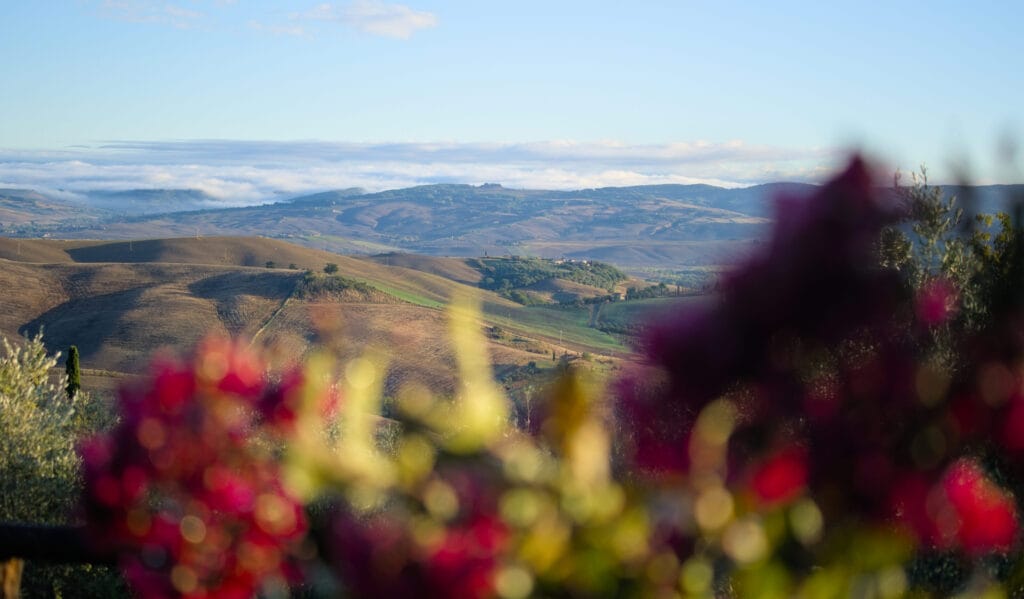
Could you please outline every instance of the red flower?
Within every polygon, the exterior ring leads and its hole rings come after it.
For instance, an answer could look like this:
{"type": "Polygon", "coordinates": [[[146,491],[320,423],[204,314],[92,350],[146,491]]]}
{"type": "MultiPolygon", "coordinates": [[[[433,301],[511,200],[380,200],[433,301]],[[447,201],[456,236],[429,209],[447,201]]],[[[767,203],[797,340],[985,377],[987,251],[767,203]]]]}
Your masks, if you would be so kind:
{"type": "Polygon", "coordinates": [[[151,377],[139,386],[123,388],[119,394],[122,419],[113,431],[86,444],[82,451],[85,486],[81,508],[98,544],[118,553],[126,578],[139,595],[149,597],[253,596],[267,576],[289,576],[288,556],[295,542],[305,534],[306,522],[302,507],[283,490],[275,457],[257,448],[248,438],[257,433],[255,406],[261,403],[265,388],[262,362],[241,344],[219,340],[203,341],[189,366],[165,360],[153,364],[151,377]]]}
{"type": "Polygon", "coordinates": [[[1006,491],[987,478],[980,465],[970,459],[961,459],[953,464],[943,476],[940,487],[952,510],[952,514],[942,513],[935,514],[944,534],[953,534],[958,545],[969,553],[978,554],[994,551],[1008,551],[1015,539],[1019,519],[1014,498],[1006,491]]]}
{"type": "Polygon", "coordinates": [[[497,564],[496,556],[501,549],[507,534],[506,528],[499,518],[481,515],[464,525],[448,531],[440,545],[426,560],[426,571],[439,597],[457,597],[471,599],[483,599],[494,594],[494,575],[497,564]]]}
{"type": "Polygon", "coordinates": [[[802,448],[787,448],[770,457],[756,468],[752,477],[751,487],[760,503],[765,506],[772,506],[791,501],[801,494],[807,483],[808,474],[806,454],[802,448]]]}
{"type": "MultiPolygon", "coordinates": [[[[313,386],[308,383],[305,372],[300,368],[296,368],[285,374],[281,381],[263,396],[257,407],[263,416],[267,424],[279,433],[294,432],[295,422],[306,401],[311,401],[306,396],[313,386]]],[[[333,388],[319,388],[316,397],[311,398],[314,405],[308,407],[315,408],[318,416],[325,420],[336,417],[341,403],[337,390],[333,388]]]]}

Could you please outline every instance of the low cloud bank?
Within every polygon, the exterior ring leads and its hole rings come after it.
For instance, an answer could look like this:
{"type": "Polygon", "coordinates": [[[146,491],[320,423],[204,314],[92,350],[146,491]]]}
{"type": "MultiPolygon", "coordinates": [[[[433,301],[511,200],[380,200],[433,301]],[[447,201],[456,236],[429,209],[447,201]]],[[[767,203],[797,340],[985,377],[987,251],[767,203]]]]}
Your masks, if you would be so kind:
{"type": "Polygon", "coordinates": [[[526,143],[358,143],[197,140],[164,142],[122,141],[50,151],[0,151],[0,187],[29,188],[83,199],[91,192],[142,189],[198,189],[226,205],[245,205],[275,201],[313,192],[352,187],[375,191],[435,183],[500,183],[510,188],[569,189],[673,183],[737,187],[773,181],[817,182],[834,168],[843,155],[834,149],[806,149],[705,142],[639,145],[605,142],[588,143],[565,141],[526,143]]]}

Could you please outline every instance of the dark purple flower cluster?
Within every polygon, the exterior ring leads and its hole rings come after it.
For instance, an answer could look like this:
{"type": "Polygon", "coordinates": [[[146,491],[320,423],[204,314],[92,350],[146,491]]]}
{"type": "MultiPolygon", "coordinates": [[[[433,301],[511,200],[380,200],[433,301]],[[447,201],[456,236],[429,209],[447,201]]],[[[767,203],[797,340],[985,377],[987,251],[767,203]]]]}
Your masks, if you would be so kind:
{"type": "Polygon", "coordinates": [[[809,493],[817,501],[828,522],[858,519],[874,522],[902,522],[924,545],[959,548],[971,553],[1009,549],[1016,537],[1017,507],[1011,496],[991,479],[973,456],[986,438],[1004,440],[995,451],[1005,454],[1024,436],[1024,407],[1007,393],[983,402],[986,385],[1020,389],[1020,369],[1005,358],[1024,356],[1020,345],[1006,344],[1000,363],[978,358],[966,349],[980,345],[967,339],[955,347],[968,357],[955,373],[937,366],[925,350],[933,330],[948,323],[956,314],[960,295],[950,282],[938,276],[913,292],[898,272],[879,267],[878,240],[881,230],[899,215],[879,194],[863,162],[856,158],[844,172],[807,199],[785,198],[778,201],[777,225],[766,249],[724,280],[717,297],[653,328],[644,348],[656,375],[638,373],[620,383],[625,418],[634,428],[635,464],[652,472],[689,472],[696,418],[706,406],[720,397],[729,396],[739,412],[729,439],[729,486],[736,491],[748,492],[767,506],[809,493]]]}
{"type": "Polygon", "coordinates": [[[501,486],[497,479],[488,484],[472,473],[480,467],[468,464],[461,468],[446,468],[448,476],[438,476],[425,484],[426,488],[440,484],[450,495],[453,511],[447,518],[433,517],[416,502],[405,502],[406,509],[393,504],[386,512],[372,515],[359,514],[341,505],[331,513],[328,552],[332,566],[354,595],[360,597],[457,597],[469,599],[484,599],[495,595],[495,577],[503,559],[513,546],[509,541],[511,530],[498,513],[494,495],[501,486]]]}
{"type": "Polygon", "coordinates": [[[856,160],[846,171],[810,199],[783,198],[778,201],[777,224],[767,249],[723,280],[722,292],[711,302],[695,305],[653,328],[647,338],[643,353],[667,375],[656,389],[644,390],[649,374],[627,379],[621,385],[630,424],[637,427],[639,465],[659,470],[686,470],[689,431],[697,412],[737,383],[757,383],[759,394],[776,396],[758,403],[756,409],[785,411],[803,407],[803,397],[792,388],[797,345],[833,344],[860,327],[889,320],[898,304],[900,284],[897,275],[874,267],[875,238],[882,227],[893,220],[896,214],[875,197],[865,164],[856,160]]]}
{"type": "Polygon", "coordinates": [[[359,597],[457,597],[471,599],[484,599],[495,595],[494,582],[500,556],[505,549],[508,528],[497,515],[478,515],[456,525],[438,530],[436,536],[418,539],[407,523],[391,514],[362,518],[347,512],[339,512],[334,519],[331,534],[335,540],[333,565],[354,594],[359,597]]]}

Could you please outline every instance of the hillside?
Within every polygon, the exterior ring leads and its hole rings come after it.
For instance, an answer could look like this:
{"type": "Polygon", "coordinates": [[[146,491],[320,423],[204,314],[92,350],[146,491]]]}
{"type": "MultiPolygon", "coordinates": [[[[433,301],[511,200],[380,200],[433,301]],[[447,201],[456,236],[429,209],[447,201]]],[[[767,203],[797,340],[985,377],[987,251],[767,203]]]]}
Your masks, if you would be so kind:
{"type": "Polygon", "coordinates": [[[199,265],[155,264],[34,264],[0,261],[0,284],[16,292],[5,293],[0,303],[0,332],[10,338],[20,334],[31,335],[42,329],[48,346],[57,351],[75,343],[80,349],[83,367],[124,372],[135,372],[146,363],[148,354],[163,346],[187,348],[206,334],[254,335],[271,314],[290,293],[299,274],[199,265]]]}
{"type": "Polygon", "coordinates": [[[447,339],[446,303],[456,295],[475,297],[483,307],[481,326],[505,331],[492,337],[488,349],[498,371],[523,367],[530,362],[552,365],[550,357],[564,353],[624,356],[629,352],[618,338],[591,325],[592,309],[551,306],[525,307],[479,287],[434,273],[439,272],[467,280],[475,271],[460,260],[394,256],[394,262],[420,268],[383,264],[374,259],[345,257],[266,238],[184,238],[119,242],[0,239],[0,283],[13,291],[0,296],[0,333],[12,338],[42,330],[52,352],[77,344],[86,372],[134,373],[143,368],[151,355],[163,346],[183,351],[207,334],[226,334],[254,338],[288,361],[295,361],[316,342],[326,342],[348,360],[370,346],[391,348],[392,364],[388,385],[392,391],[411,380],[439,389],[452,389],[454,365],[447,339]],[[339,282],[325,292],[299,293],[308,278],[339,282]],[[338,276],[306,275],[304,269],[320,271],[328,261],[338,265],[338,276]],[[296,264],[297,269],[265,267],[269,259],[296,264]]]}
{"type": "Polygon", "coordinates": [[[0,188],[0,231],[10,232],[32,235],[58,226],[62,223],[76,222],[80,225],[84,221],[91,225],[103,214],[99,208],[85,206],[81,203],[47,195],[34,190],[20,189],[0,188]]]}
{"type": "Polygon", "coordinates": [[[465,259],[448,257],[442,257],[396,252],[374,255],[366,258],[380,264],[391,266],[398,266],[433,274],[462,283],[470,285],[478,285],[483,275],[476,269],[470,266],[465,259]]]}
{"type": "Polygon", "coordinates": [[[200,190],[192,189],[135,189],[119,191],[97,191],[88,194],[88,205],[120,216],[132,216],[204,209],[219,205],[217,199],[200,190]]]}
{"type": "MultiPolygon", "coordinates": [[[[351,191],[321,193],[267,205],[109,218],[99,224],[71,225],[54,229],[53,235],[115,239],[178,236],[262,235],[285,239],[307,246],[347,253],[377,254],[398,251],[444,256],[512,255],[527,252],[549,257],[560,257],[565,251],[553,244],[578,243],[574,257],[584,258],[606,246],[655,242],[663,249],[680,243],[733,241],[760,237],[767,223],[768,202],[763,189],[724,189],[701,185],[691,186],[672,185],[573,191],[517,190],[494,185],[475,186],[444,184],[356,195],[351,191]]],[[[684,245],[665,260],[693,253],[684,245]]]]}
{"type": "MultiPolygon", "coordinates": [[[[323,192],[262,205],[195,210],[216,203],[200,192],[184,189],[90,192],[87,203],[72,204],[29,190],[0,190],[0,218],[4,209],[15,211],[0,220],[0,231],[25,237],[42,236],[114,239],[169,237],[263,236],[284,239],[307,247],[348,254],[416,253],[437,256],[532,256],[606,261],[623,268],[675,268],[728,264],[750,251],[752,243],[761,239],[774,213],[773,198],[780,194],[806,194],[815,187],[806,184],[773,183],[745,188],[724,188],[707,185],[658,185],[562,191],[511,189],[496,185],[435,184],[371,193],[351,189],[323,192]]],[[[1024,186],[952,186],[945,191],[969,199],[974,209],[988,212],[1004,209],[1009,198],[1024,196],[1024,186]]]]}

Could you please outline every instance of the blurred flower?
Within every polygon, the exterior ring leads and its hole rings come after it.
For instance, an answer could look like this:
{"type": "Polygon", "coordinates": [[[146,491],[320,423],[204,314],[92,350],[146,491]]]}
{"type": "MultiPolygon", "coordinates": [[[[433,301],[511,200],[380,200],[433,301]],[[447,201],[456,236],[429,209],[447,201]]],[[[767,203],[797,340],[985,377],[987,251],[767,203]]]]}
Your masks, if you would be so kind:
{"type": "Polygon", "coordinates": [[[789,502],[798,497],[804,489],[808,477],[806,456],[803,448],[786,448],[768,458],[755,469],[751,479],[751,487],[755,494],[759,503],[766,506],[772,506],[789,502]]]}
{"type": "Polygon", "coordinates": [[[936,278],[927,282],[918,290],[915,302],[915,312],[920,322],[928,326],[936,326],[946,322],[956,315],[959,298],[956,287],[947,278],[936,278]]]}
{"type": "Polygon", "coordinates": [[[208,340],[199,345],[189,365],[164,360],[153,363],[150,376],[137,386],[122,388],[118,397],[123,420],[108,434],[90,440],[82,448],[85,488],[81,509],[98,545],[118,553],[124,573],[134,590],[144,597],[251,597],[267,578],[294,575],[289,562],[292,547],[305,535],[306,523],[303,508],[283,490],[275,457],[254,444],[256,407],[264,403],[263,364],[241,344],[220,340],[208,340]]]}
{"type": "Polygon", "coordinates": [[[635,375],[619,386],[624,408],[639,428],[635,458],[638,465],[647,468],[685,468],[683,453],[690,416],[730,388],[746,382],[764,381],[766,390],[777,388],[783,391],[751,407],[767,418],[772,413],[797,414],[807,395],[775,385],[796,376],[801,364],[793,362],[799,345],[834,344],[864,327],[885,326],[896,314],[902,287],[897,273],[877,268],[875,241],[882,227],[896,215],[877,195],[865,164],[856,158],[845,171],[808,198],[782,197],[777,202],[777,222],[766,252],[754,257],[724,278],[720,292],[709,302],[688,305],[676,317],[652,326],[643,349],[651,364],[661,367],[668,378],[665,386],[644,390],[635,375]]]}
{"type": "Polygon", "coordinates": [[[941,481],[941,499],[949,504],[937,508],[934,515],[943,535],[952,536],[957,544],[969,553],[976,554],[1009,550],[1017,537],[1019,519],[1014,498],[1010,494],[990,480],[976,461],[967,458],[959,460],[949,467],[941,481]]]}
{"type": "Polygon", "coordinates": [[[329,420],[336,417],[341,403],[338,392],[335,388],[321,385],[311,385],[307,379],[307,371],[302,368],[294,368],[286,373],[281,380],[261,396],[257,408],[269,426],[280,434],[286,435],[294,433],[300,411],[310,408],[314,415],[321,420],[329,420]],[[312,404],[307,407],[306,402],[312,404]]]}
{"type": "Polygon", "coordinates": [[[494,596],[494,584],[508,536],[508,529],[500,518],[491,513],[473,512],[463,515],[448,524],[435,521],[425,515],[415,517],[396,508],[377,515],[361,516],[342,506],[337,506],[332,513],[330,536],[327,548],[331,566],[336,570],[351,592],[360,597],[452,597],[480,599],[494,596]]]}

